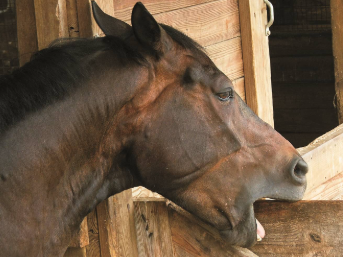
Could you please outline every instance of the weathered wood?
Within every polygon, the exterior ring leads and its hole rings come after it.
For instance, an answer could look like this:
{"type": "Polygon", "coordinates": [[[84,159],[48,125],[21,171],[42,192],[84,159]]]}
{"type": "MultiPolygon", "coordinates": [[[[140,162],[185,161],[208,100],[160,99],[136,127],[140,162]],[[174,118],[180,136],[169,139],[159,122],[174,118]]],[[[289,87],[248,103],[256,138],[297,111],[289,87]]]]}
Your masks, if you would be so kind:
{"type": "MultiPolygon", "coordinates": [[[[159,13],[166,12],[191,6],[196,5],[202,4],[208,2],[212,2],[216,0],[143,0],[141,1],[146,7],[150,13],[154,15],[159,13]]],[[[130,20],[131,16],[131,12],[133,7],[138,0],[114,0],[114,11],[115,17],[121,20],[130,20]]]]}
{"type": "Polygon", "coordinates": [[[223,41],[209,46],[205,48],[208,55],[221,71],[225,74],[232,80],[243,77],[244,76],[243,67],[243,61],[241,44],[241,40],[240,36],[230,40],[223,41]]]}
{"type": "Polygon", "coordinates": [[[67,21],[66,2],[62,0],[51,0],[47,1],[41,0],[34,0],[34,4],[36,21],[38,49],[43,49],[47,47],[51,42],[58,38],[64,37],[68,37],[69,35],[67,21]]]}
{"type": "Polygon", "coordinates": [[[246,102],[245,93],[245,82],[244,77],[237,79],[233,81],[233,85],[235,90],[238,94],[243,100],[244,101],[246,102]]]}
{"type": "Polygon", "coordinates": [[[342,49],[343,41],[343,17],[342,13],[343,7],[343,2],[340,0],[330,0],[331,8],[331,19],[333,39],[333,48],[335,76],[335,86],[337,97],[337,104],[339,123],[343,123],[343,47],[342,49]]]}
{"type": "Polygon", "coordinates": [[[323,82],[334,81],[334,60],[332,56],[304,56],[298,57],[292,56],[294,57],[280,57],[271,59],[272,75],[272,79],[273,83],[276,82],[323,82]]]}
{"type": "Polygon", "coordinates": [[[87,246],[89,243],[88,229],[87,220],[87,216],[82,222],[80,226],[79,230],[75,236],[72,239],[70,243],[69,247],[76,247],[81,248],[87,246]]]}
{"type": "Polygon", "coordinates": [[[305,199],[309,199],[308,195],[310,195],[312,190],[313,190],[330,179],[343,172],[343,125],[340,125],[333,130],[324,135],[316,140],[306,147],[298,149],[299,152],[302,156],[309,166],[309,171],[307,175],[307,189],[305,193],[305,199]]]}
{"type": "Polygon", "coordinates": [[[170,227],[169,222],[168,212],[165,199],[160,199],[160,201],[137,201],[134,203],[135,209],[135,219],[137,235],[137,240],[139,256],[159,257],[160,256],[173,256],[172,240],[170,227]]]}
{"type": "Polygon", "coordinates": [[[240,35],[240,30],[238,6],[237,0],[220,0],[218,1],[211,2],[200,5],[197,5],[168,12],[161,13],[154,16],[158,22],[170,25],[183,32],[198,42],[203,46],[207,46],[226,40],[236,37],[240,35]]]}
{"type": "Polygon", "coordinates": [[[90,2],[89,0],[76,0],[78,20],[79,36],[82,38],[89,38],[93,36],[92,27],[92,12],[90,2]]]}
{"type": "Polygon", "coordinates": [[[65,251],[64,257],[87,257],[87,255],[86,248],[79,248],[69,247],[66,252],[65,251]]]}
{"type": "Polygon", "coordinates": [[[272,58],[278,57],[297,56],[332,56],[332,35],[331,33],[307,35],[294,35],[290,32],[282,36],[274,35],[277,30],[274,26],[271,29],[273,32],[269,40],[269,44],[270,54],[272,58]]]}
{"type": "Polygon", "coordinates": [[[266,6],[262,0],[239,0],[239,6],[242,42],[245,83],[246,101],[248,105],[258,116],[271,125],[274,126],[273,115],[271,79],[269,54],[268,38],[265,34],[265,26],[267,23],[267,13],[266,6]]]}
{"type": "Polygon", "coordinates": [[[77,10],[77,4],[76,0],[68,0],[66,1],[67,19],[67,23],[68,27],[69,37],[79,37],[79,26],[77,10]]]}
{"type": "Polygon", "coordinates": [[[86,250],[87,254],[88,257],[101,257],[100,246],[99,232],[98,225],[96,209],[95,209],[90,213],[88,214],[87,219],[88,229],[89,241],[89,245],[86,246],[86,250]]]}
{"type": "Polygon", "coordinates": [[[266,234],[265,238],[251,249],[254,253],[260,256],[266,257],[270,256],[287,257],[291,256],[295,257],[312,256],[341,256],[343,251],[343,201],[300,201],[295,203],[291,203],[274,201],[262,201],[254,204],[256,216],[266,230],[266,234]]]}
{"type": "Polygon", "coordinates": [[[178,207],[173,204],[168,204],[169,220],[171,228],[174,252],[174,256],[191,257],[195,256],[212,257],[235,256],[243,256],[247,257],[256,255],[246,249],[226,244],[221,238],[218,232],[214,228],[203,222],[194,216],[178,207]]]}
{"type": "Polygon", "coordinates": [[[18,47],[18,51],[19,59],[20,66],[22,66],[29,61],[33,53],[38,51],[36,24],[35,17],[34,0],[17,0],[16,3],[17,30],[18,47]]]}
{"type": "Polygon", "coordinates": [[[275,116],[279,117],[275,121],[275,128],[278,130],[282,129],[283,132],[287,132],[310,133],[325,133],[336,127],[338,125],[337,116],[333,108],[328,109],[274,109],[275,116]]]}
{"type": "Polygon", "coordinates": [[[134,257],[138,256],[135,225],[134,214],[134,209],[131,190],[127,190],[110,198],[97,205],[97,210],[101,255],[103,257],[110,257],[121,256],[134,257]]]}

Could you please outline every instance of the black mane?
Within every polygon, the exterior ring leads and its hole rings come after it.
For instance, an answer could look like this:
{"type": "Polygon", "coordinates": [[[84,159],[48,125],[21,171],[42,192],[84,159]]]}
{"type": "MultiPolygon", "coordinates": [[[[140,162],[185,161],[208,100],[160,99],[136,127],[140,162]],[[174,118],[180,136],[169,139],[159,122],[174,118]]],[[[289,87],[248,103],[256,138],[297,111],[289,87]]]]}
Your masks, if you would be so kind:
{"type": "MultiPolygon", "coordinates": [[[[143,64],[147,61],[142,54],[136,51],[126,44],[122,39],[106,36],[107,37],[92,39],[72,39],[58,40],[49,47],[36,53],[30,62],[15,71],[11,74],[0,76],[0,133],[3,132],[27,115],[45,107],[62,99],[71,94],[77,87],[81,86],[91,68],[90,58],[95,52],[111,50],[116,53],[118,60],[124,63],[132,62],[143,64]]],[[[193,51],[202,49],[200,45],[179,31],[169,26],[161,24],[161,25],[171,37],[174,40],[184,48],[189,49],[193,51]]]]}

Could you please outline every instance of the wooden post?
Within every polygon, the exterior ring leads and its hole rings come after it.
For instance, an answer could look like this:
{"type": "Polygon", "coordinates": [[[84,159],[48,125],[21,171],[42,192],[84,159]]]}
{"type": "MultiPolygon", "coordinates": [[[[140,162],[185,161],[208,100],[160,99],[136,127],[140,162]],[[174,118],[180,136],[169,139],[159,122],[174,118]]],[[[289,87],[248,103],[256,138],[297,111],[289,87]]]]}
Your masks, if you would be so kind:
{"type": "Polygon", "coordinates": [[[343,2],[340,0],[331,0],[330,4],[331,6],[331,23],[333,38],[333,50],[335,70],[335,86],[337,103],[338,119],[340,124],[343,123],[343,47],[342,49],[343,41],[343,14],[342,16],[343,8],[343,2]]]}
{"type": "Polygon", "coordinates": [[[274,127],[273,114],[272,95],[270,62],[269,53],[268,38],[265,33],[265,27],[267,23],[267,13],[266,6],[262,0],[239,0],[239,6],[241,30],[245,83],[246,97],[246,101],[248,105],[259,117],[274,127]]]}
{"type": "Polygon", "coordinates": [[[99,234],[101,253],[101,257],[115,257],[119,256],[124,257],[138,257],[137,243],[136,234],[134,214],[134,207],[132,199],[132,191],[129,189],[104,201],[97,206],[97,211],[99,234]]]}

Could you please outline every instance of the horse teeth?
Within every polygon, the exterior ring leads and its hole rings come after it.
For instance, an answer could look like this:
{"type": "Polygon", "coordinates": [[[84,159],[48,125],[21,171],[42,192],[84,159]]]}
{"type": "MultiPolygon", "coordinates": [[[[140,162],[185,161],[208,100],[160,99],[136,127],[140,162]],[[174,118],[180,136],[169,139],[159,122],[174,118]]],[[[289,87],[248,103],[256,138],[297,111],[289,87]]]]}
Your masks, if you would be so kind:
{"type": "Polygon", "coordinates": [[[257,240],[258,242],[262,241],[262,239],[257,233],[257,240]]]}

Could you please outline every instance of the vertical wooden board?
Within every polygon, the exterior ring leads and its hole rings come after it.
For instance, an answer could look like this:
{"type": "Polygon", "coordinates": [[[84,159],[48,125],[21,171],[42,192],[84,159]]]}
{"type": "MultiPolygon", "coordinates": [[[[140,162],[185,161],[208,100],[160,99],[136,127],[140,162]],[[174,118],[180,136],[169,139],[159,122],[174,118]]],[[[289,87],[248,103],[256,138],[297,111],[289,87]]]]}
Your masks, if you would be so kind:
{"type": "Polygon", "coordinates": [[[342,16],[343,8],[343,2],[340,0],[330,0],[331,8],[331,23],[333,39],[333,50],[335,70],[335,85],[337,101],[337,105],[339,124],[343,123],[343,47],[342,49],[343,41],[343,14],[342,16]]]}
{"type": "Polygon", "coordinates": [[[272,94],[271,81],[270,63],[268,42],[268,38],[265,33],[265,27],[267,23],[267,13],[266,6],[262,0],[239,0],[239,7],[241,30],[243,56],[244,72],[245,80],[246,100],[248,105],[259,117],[272,126],[274,125],[273,116],[272,94]]]}
{"type": "Polygon", "coordinates": [[[88,214],[87,219],[88,230],[89,240],[89,245],[86,246],[86,250],[87,254],[88,257],[101,257],[100,247],[99,232],[97,217],[96,209],[95,209],[90,213],[88,214]]]}
{"type": "Polygon", "coordinates": [[[65,253],[63,257],[87,257],[86,248],[79,248],[69,247],[65,253]]]}
{"type": "Polygon", "coordinates": [[[68,0],[66,1],[67,19],[67,23],[68,27],[69,37],[79,37],[79,26],[78,17],[77,4],[77,0],[68,0]]]}
{"type": "Polygon", "coordinates": [[[137,239],[139,256],[159,257],[160,256],[173,256],[171,233],[169,223],[168,211],[166,206],[166,202],[163,198],[161,201],[137,201],[134,203],[135,209],[135,220],[137,235],[137,239]]]}
{"type": "Polygon", "coordinates": [[[77,13],[78,17],[78,22],[79,36],[82,38],[89,38],[93,36],[92,29],[92,15],[90,1],[88,0],[76,0],[77,13]]]}
{"type": "Polygon", "coordinates": [[[257,218],[264,227],[266,231],[266,235],[264,239],[250,249],[257,255],[267,257],[287,257],[291,256],[295,257],[312,256],[342,256],[343,250],[343,201],[300,201],[295,203],[272,201],[262,201],[254,203],[255,213],[257,218]]]}
{"type": "Polygon", "coordinates": [[[233,85],[236,92],[242,99],[242,100],[246,102],[245,93],[245,82],[244,77],[237,79],[233,81],[233,85]]]}
{"type": "Polygon", "coordinates": [[[69,37],[67,22],[67,18],[66,3],[64,0],[51,0],[47,1],[41,0],[34,0],[35,13],[36,17],[37,40],[38,44],[38,50],[43,49],[47,47],[54,40],[58,38],[65,37],[69,37]]]}
{"type": "Polygon", "coordinates": [[[97,206],[97,210],[100,242],[101,254],[102,257],[112,257],[116,256],[129,257],[134,257],[138,256],[135,224],[134,217],[134,210],[132,198],[131,188],[104,201],[97,206]]]}
{"type": "Polygon", "coordinates": [[[237,37],[230,40],[223,41],[206,47],[206,51],[209,56],[219,69],[232,80],[243,77],[244,76],[243,67],[242,51],[241,44],[241,37],[237,37]]]}
{"type": "Polygon", "coordinates": [[[208,257],[239,256],[251,257],[257,255],[246,249],[226,244],[221,238],[217,230],[201,221],[197,218],[172,204],[168,205],[169,220],[171,229],[173,246],[175,252],[175,256],[189,257],[198,256],[208,257]]]}
{"type": "Polygon", "coordinates": [[[76,247],[81,248],[86,246],[89,244],[88,227],[87,220],[87,216],[82,222],[80,226],[79,230],[75,236],[72,239],[70,243],[69,247],[76,247]]]}
{"type": "MultiPolygon", "coordinates": [[[[191,6],[196,5],[203,4],[203,3],[215,1],[216,0],[142,0],[142,2],[152,15],[160,13],[166,12],[191,6]]],[[[132,8],[138,0],[114,0],[114,13],[115,17],[121,20],[130,20],[132,8]]]]}
{"type": "Polygon", "coordinates": [[[30,60],[32,54],[38,51],[37,36],[36,24],[35,17],[34,0],[16,0],[17,31],[18,49],[20,66],[22,66],[30,60]]]}

